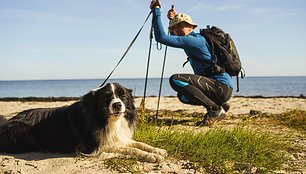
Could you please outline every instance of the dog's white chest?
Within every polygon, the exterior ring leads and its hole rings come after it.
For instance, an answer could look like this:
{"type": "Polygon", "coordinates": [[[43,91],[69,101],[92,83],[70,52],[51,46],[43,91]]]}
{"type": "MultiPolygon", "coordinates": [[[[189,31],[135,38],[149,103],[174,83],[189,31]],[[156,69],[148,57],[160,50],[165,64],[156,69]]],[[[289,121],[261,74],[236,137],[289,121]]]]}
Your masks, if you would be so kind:
{"type": "Polygon", "coordinates": [[[132,140],[133,133],[131,129],[129,128],[128,123],[124,117],[122,116],[121,115],[119,119],[114,121],[115,120],[110,119],[105,133],[106,133],[104,143],[103,141],[103,146],[123,145],[125,145],[129,144],[132,140]]]}

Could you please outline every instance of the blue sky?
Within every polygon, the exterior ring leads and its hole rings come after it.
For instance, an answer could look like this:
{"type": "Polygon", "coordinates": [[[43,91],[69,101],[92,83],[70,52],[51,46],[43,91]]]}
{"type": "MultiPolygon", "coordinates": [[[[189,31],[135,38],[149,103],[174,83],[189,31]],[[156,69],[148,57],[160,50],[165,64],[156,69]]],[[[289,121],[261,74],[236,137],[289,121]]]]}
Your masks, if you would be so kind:
{"type": "MultiPolygon", "coordinates": [[[[143,23],[149,12],[149,0],[112,0],[108,1],[94,0],[0,0],[0,80],[64,79],[78,79],[105,78],[116,64],[143,23]]],[[[300,0],[206,0],[161,0],[165,27],[168,22],[165,14],[173,3],[177,12],[188,13],[199,26],[195,32],[209,24],[219,26],[232,35],[237,47],[247,76],[306,76],[306,0],[300,0]]],[[[149,32],[150,22],[148,22],[129,53],[113,74],[112,78],[134,78],[145,77],[146,65],[149,43],[149,32]]],[[[166,65],[165,76],[167,77],[174,73],[183,72],[192,72],[189,66],[181,67],[186,58],[183,50],[169,48],[166,65]]],[[[158,51],[153,44],[150,71],[150,77],[160,77],[164,50],[158,51]]]]}

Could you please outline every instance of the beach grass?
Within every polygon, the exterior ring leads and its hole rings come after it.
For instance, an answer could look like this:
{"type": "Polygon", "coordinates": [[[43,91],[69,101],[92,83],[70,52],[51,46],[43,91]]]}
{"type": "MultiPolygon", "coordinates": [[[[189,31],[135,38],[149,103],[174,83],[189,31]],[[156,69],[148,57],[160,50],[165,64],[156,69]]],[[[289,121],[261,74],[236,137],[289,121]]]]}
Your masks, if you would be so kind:
{"type": "MultiPolygon", "coordinates": [[[[155,147],[166,149],[170,158],[190,161],[186,166],[198,173],[272,173],[276,171],[295,171],[294,166],[290,165],[290,154],[292,151],[297,152],[301,150],[301,147],[294,146],[287,140],[283,137],[288,135],[282,137],[269,131],[262,130],[262,128],[256,129],[248,123],[244,124],[237,124],[236,126],[229,128],[225,126],[200,129],[190,126],[175,126],[181,124],[183,125],[191,120],[197,120],[195,113],[187,114],[183,112],[161,111],[163,119],[155,120],[154,112],[148,111],[150,115],[146,115],[138,126],[134,136],[135,140],[147,143],[155,147]],[[166,119],[170,116],[178,117],[181,116],[185,117],[185,121],[174,119],[166,119]]],[[[280,114],[269,114],[256,112],[259,123],[261,124],[262,118],[267,118],[263,121],[269,125],[281,125],[298,131],[305,135],[305,122],[306,112],[301,110],[290,110],[280,114]]],[[[141,171],[135,159],[119,158],[115,158],[107,161],[108,166],[118,171],[125,172],[139,173],[141,171]]],[[[251,122],[256,122],[252,116],[243,115],[250,118],[251,122]]]]}
{"type": "Polygon", "coordinates": [[[109,168],[114,171],[118,171],[120,173],[139,173],[143,170],[142,169],[137,163],[137,159],[133,158],[116,157],[114,158],[106,159],[104,164],[109,168]]]}
{"type": "Polygon", "coordinates": [[[280,169],[282,164],[284,164],[287,160],[286,155],[281,152],[287,149],[287,144],[279,141],[274,137],[257,132],[252,131],[249,129],[238,126],[231,130],[219,129],[211,129],[206,132],[202,132],[190,130],[161,129],[151,125],[139,127],[135,135],[135,139],[139,141],[145,142],[154,146],[166,149],[171,156],[181,159],[187,159],[198,164],[210,173],[227,173],[233,171],[249,171],[253,170],[270,171],[280,169]]]}
{"type": "Polygon", "coordinates": [[[279,124],[285,125],[286,126],[292,129],[298,130],[304,132],[302,133],[306,134],[306,111],[300,110],[290,110],[284,113],[278,114],[271,114],[269,117],[275,120],[279,124]]]}

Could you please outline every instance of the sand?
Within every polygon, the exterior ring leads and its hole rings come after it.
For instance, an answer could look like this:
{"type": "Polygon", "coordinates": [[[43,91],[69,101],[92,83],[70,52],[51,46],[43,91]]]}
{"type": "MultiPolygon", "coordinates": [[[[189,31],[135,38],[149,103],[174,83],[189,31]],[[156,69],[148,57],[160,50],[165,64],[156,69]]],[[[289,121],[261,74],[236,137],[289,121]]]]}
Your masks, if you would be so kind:
{"type": "MultiPolygon", "coordinates": [[[[119,173],[119,171],[108,169],[102,159],[94,158],[84,158],[73,155],[38,153],[27,153],[15,155],[13,154],[0,154],[0,174],[5,173],[5,174],[16,173],[28,174],[43,173],[54,173],[58,174],[65,173],[80,173],[84,174],[88,173],[92,174],[99,173],[119,173]]],[[[265,113],[281,113],[287,110],[292,109],[306,110],[306,99],[300,98],[253,98],[235,97],[230,100],[231,108],[228,113],[231,114],[247,114],[252,110],[259,111],[265,113]]],[[[0,101],[0,115],[3,115],[8,118],[13,116],[17,113],[24,110],[34,108],[39,108],[56,107],[70,104],[76,101],[37,102],[0,101]]],[[[186,167],[189,163],[187,160],[178,160],[171,158],[167,158],[165,161],[159,164],[152,163],[138,162],[144,173],[195,173],[194,169],[186,167]]],[[[204,113],[206,112],[204,108],[200,106],[196,106],[186,105],[179,102],[176,97],[162,97],[160,103],[160,109],[165,109],[174,111],[181,110],[192,113],[193,112],[204,113]]],[[[146,97],[146,108],[155,110],[157,105],[157,97],[146,97]]],[[[136,98],[135,103],[137,107],[140,105],[141,98],[136,98]]],[[[226,120],[230,120],[232,118],[226,118],[226,120]]],[[[306,169],[301,169],[305,173],[306,169]]],[[[304,154],[303,161],[306,156],[305,154],[304,154]]]]}
{"type": "MultiPolygon", "coordinates": [[[[304,98],[283,97],[271,98],[256,98],[238,97],[234,97],[228,102],[232,105],[228,113],[231,114],[246,114],[250,112],[250,110],[257,110],[265,113],[281,113],[289,109],[295,109],[306,110],[306,99],[304,98]]],[[[21,111],[28,109],[35,108],[42,108],[55,107],[67,105],[74,103],[76,101],[65,101],[43,102],[32,102],[10,101],[0,101],[0,114],[5,116],[10,117],[21,111]]],[[[201,112],[205,113],[206,111],[204,107],[200,106],[187,105],[182,103],[175,97],[161,97],[160,102],[159,109],[165,109],[174,111],[177,110],[184,110],[188,112],[201,112]]],[[[146,97],[145,101],[145,105],[147,109],[156,110],[157,106],[158,98],[156,97],[146,97]]],[[[135,104],[138,108],[142,99],[142,98],[135,98],[135,104]]]]}

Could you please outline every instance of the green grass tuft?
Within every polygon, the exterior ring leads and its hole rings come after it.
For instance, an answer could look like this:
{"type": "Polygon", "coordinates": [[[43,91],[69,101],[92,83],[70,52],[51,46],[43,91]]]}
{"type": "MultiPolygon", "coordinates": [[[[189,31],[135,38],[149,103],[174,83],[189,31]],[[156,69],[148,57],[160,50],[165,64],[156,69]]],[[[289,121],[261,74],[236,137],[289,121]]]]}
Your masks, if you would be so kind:
{"type": "Polygon", "coordinates": [[[286,144],[279,141],[274,137],[273,137],[241,127],[236,127],[232,130],[218,129],[211,129],[207,132],[195,132],[191,130],[176,130],[172,128],[168,129],[146,125],[148,126],[142,125],[136,132],[134,137],[136,140],[144,142],[154,146],[166,149],[171,156],[182,159],[186,159],[199,164],[206,169],[207,172],[215,172],[220,173],[229,172],[232,170],[240,171],[245,170],[249,171],[253,168],[264,170],[275,170],[281,168],[281,165],[285,163],[287,159],[282,151],[286,150],[286,144]]]}

